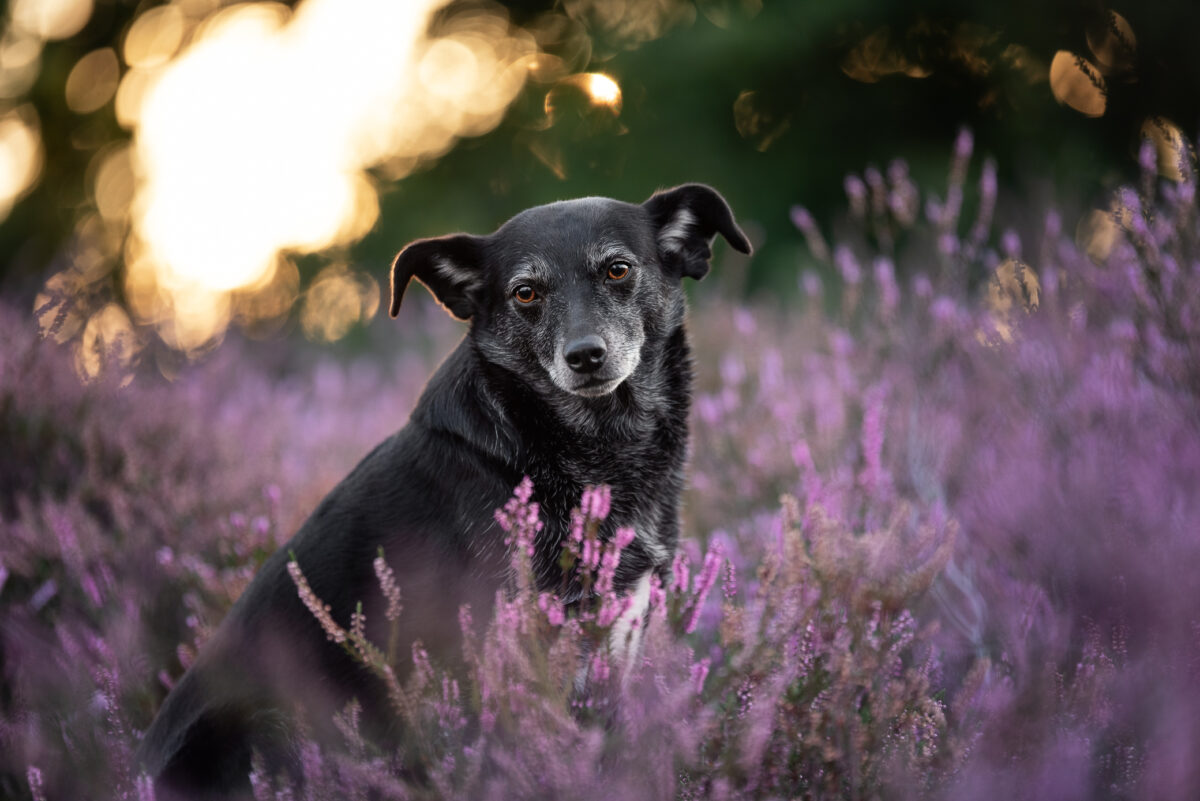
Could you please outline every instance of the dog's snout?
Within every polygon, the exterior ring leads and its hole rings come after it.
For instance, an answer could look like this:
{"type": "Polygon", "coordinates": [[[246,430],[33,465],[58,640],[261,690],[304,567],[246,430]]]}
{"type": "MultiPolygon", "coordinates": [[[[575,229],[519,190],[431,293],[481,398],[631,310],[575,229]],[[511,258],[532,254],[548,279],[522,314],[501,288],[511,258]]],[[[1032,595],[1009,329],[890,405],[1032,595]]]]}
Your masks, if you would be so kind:
{"type": "Polygon", "coordinates": [[[568,365],[573,371],[584,374],[593,372],[604,364],[607,348],[603,339],[597,335],[593,334],[576,339],[567,344],[564,350],[564,356],[568,365]]]}

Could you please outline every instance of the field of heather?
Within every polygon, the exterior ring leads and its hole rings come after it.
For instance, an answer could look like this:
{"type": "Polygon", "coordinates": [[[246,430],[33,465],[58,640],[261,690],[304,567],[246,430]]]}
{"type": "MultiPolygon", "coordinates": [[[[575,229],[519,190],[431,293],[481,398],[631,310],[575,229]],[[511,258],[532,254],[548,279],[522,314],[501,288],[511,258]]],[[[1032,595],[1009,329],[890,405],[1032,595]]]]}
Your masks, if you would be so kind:
{"type": "MultiPolygon", "coordinates": [[[[391,701],[408,734],[400,749],[385,751],[360,734],[353,704],[339,718],[344,744],[303,746],[303,782],[256,772],[256,798],[489,799],[1180,799],[1200,797],[1200,330],[1200,223],[1193,179],[1157,181],[1148,149],[1142,184],[1120,191],[1084,239],[1049,208],[1024,229],[992,224],[995,166],[971,162],[970,136],[958,140],[945,186],[915,187],[902,162],[846,179],[851,225],[827,238],[828,224],[796,206],[791,217],[837,282],[796,275],[805,302],[788,308],[726,300],[720,263],[694,296],[690,318],[698,372],[683,543],[669,585],[655,588],[642,653],[627,667],[595,647],[612,619],[611,572],[621,542],[601,544],[577,564],[599,591],[595,603],[574,617],[518,579],[481,638],[468,637],[461,670],[449,671],[419,651],[397,655],[407,679],[391,686],[391,701]],[[977,210],[961,214],[965,175],[979,175],[977,210]],[[590,681],[582,692],[576,679],[585,652],[590,681]]],[[[0,307],[0,798],[151,798],[154,792],[130,760],[143,728],[261,562],[371,446],[403,424],[426,378],[463,332],[430,303],[412,303],[398,321],[376,320],[367,331],[372,346],[351,357],[234,340],[169,382],[151,370],[81,383],[70,351],[41,336],[28,307],[0,307]]],[[[527,540],[536,535],[537,487],[520,486],[501,516],[520,578],[527,540]]],[[[346,610],[333,610],[332,625],[369,669],[387,677],[386,658],[346,610]]],[[[593,536],[605,506],[599,488],[580,507],[579,543],[593,536]]]]}

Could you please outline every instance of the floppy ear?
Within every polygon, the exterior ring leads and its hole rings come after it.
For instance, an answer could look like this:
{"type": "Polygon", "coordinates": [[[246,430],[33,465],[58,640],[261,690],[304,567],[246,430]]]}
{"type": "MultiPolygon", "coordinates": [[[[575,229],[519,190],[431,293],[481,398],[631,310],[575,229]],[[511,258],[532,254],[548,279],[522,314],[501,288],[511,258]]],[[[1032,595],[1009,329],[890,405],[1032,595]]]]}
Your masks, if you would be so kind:
{"type": "Polygon", "coordinates": [[[711,242],[716,234],[720,233],[734,249],[748,255],[751,251],[750,243],[735,222],[728,204],[716,190],[701,184],[685,184],[672,189],[656,193],[642,205],[650,217],[657,238],[659,253],[665,263],[678,265],[682,275],[699,280],[709,272],[711,254],[711,242]]]}
{"type": "Polygon", "coordinates": [[[397,317],[402,297],[411,279],[415,277],[423,283],[452,315],[461,320],[469,319],[475,310],[471,294],[481,283],[481,244],[479,238],[464,234],[418,240],[410,244],[397,255],[392,265],[390,316],[397,317]]]}

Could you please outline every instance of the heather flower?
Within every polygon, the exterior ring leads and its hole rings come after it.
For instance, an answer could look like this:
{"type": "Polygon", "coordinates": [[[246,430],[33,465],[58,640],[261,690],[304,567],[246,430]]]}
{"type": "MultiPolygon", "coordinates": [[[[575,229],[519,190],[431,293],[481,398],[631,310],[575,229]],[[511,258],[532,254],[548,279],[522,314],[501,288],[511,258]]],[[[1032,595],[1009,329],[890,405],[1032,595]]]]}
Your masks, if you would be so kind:
{"type": "Polygon", "coordinates": [[[302,572],[298,563],[293,559],[287,563],[287,570],[297,588],[298,595],[306,607],[320,625],[328,640],[341,644],[347,640],[347,632],[333,620],[330,606],[324,603],[315,595],[302,572]]]}
{"type": "Polygon", "coordinates": [[[602,628],[610,628],[630,607],[631,599],[628,595],[618,597],[610,591],[602,595],[600,608],[596,615],[596,624],[602,628]]]}
{"type": "Polygon", "coordinates": [[[611,672],[611,664],[607,652],[602,650],[596,652],[592,658],[590,668],[590,677],[597,683],[602,684],[610,678],[611,672]]]}
{"type": "Polygon", "coordinates": [[[549,593],[541,593],[538,597],[538,607],[542,612],[546,614],[547,622],[553,626],[562,626],[566,621],[566,613],[560,600],[555,596],[549,593]]]}
{"type": "Polygon", "coordinates": [[[526,475],[514,490],[513,496],[506,504],[503,510],[496,510],[495,518],[502,528],[508,535],[505,540],[505,544],[515,551],[523,552],[528,556],[533,556],[534,538],[542,525],[538,515],[538,504],[531,502],[533,488],[532,481],[526,475]]]}
{"type": "Polygon", "coordinates": [[[355,697],[347,703],[340,713],[336,714],[333,719],[334,725],[345,739],[346,743],[353,753],[362,754],[367,747],[360,729],[362,706],[355,697]]]}
{"type": "Polygon", "coordinates": [[[364,661],[369,660],[369,656],[361,644],[366,642],[365,615],[362,611],[360,602],[356,609],[351,615],[351,625],[349,633],[347,636],[351,643],[355,645],[360,657],[364,661]]]}
{"type": "Polygon", "coordinates": [[[621,552],[634,540],[636,533],[632,528],[622,527],[617,529],[612,540],[603,550],[603,556],[601,557],[595,585],[597,593],[602,594],[611,593],[616,570],[619,564],[621,552]]]}
{"type": "Polygon", "coordinates": [[[710,668],[710,659],[704,658],[693,664],[690,671],[690,680],[694,692],[699,695],[703,690],[705,681],[708,675],[710,668]]]}
{"type": "Polygon", "coordinates": [[[1158,171],[1158,163],[1157,148],[1151,140],[1147,138],[1141,140],[1140,146],[1138,152],[1138,163],[1144,173],[1152,175],[1158,171]]]}
{"type": "Polygon", "coordinates": [[[428,652],[420,641],[415,641],[412,645],[413,681],[418,692],[434,680],[434,671],[431,664],[428,652]]]}
{"type": "Polygon", "coordinates": [[[539,505],[531,501],[533,490],[532,480],[526,475],[515,489],[513,495],[502,509],[495,510],[494,517],[502,530],[506,532],[505,545],[509,548],[512,570],[516,578],[519,591],[523,593],[529,592],[533,586],[532,563],[536,537],[543,525],[539,517],[539,505]]]}
{"type": "Polygon", "coordinates": [[[881,257],[874,262],[874,277],[878,289],[880,310],[885,318],[890,317],[900,302],[899,289],[896,284],[893,264],[890,259],[881,257]]]}
{"type": "Polygon", "coordinates": [[[834,262],[838,269],[843,282],[848,285],[857,285],[861,280],[861,269],[851,250],[845,246],[838,246],[834,252],[834,262]]]}
{"type": "Polygon", "coordinates": [[[954,142],[953,155],[954,159],[952,169],[958,169],[969,160],[974,148],[974,138],[972,132],[967,128],[961,128],[954,142]]]}
{"type": "Polygon", "coordinates": [[[722,591],[724,599],[728,602],[732,601],[736,598],[737,592],[737,576],[736,569],[732,561],[726,559],[724,575],[722,581],[722,591]]]}
{"type": "Polygon", "coordinates": [[[37,767],[29,766],[26,772],[26,778],[34,801],[46,801],[44,789],[43,777],[41,771],[37,767]]]}
{"type": "Polygon", "coordinates": [[[887,480],[886,470],[883,465],[884,413],[887,397],[887,386],[877,386],[868,391],[865,401],[865,406],[861,444],[863,463],[859,476],[859,482],[868,494],[875,495],[883,488],[887,480]]]}
{"type": "Polygon", "coordinates": [[[581,511],[585,518],[598,522],[607,518],[611,507],[611,488],[605,485],[585,488],[581,501],[581,511]]]}
{"type": "Polygon", "coordinates": [[[800,287],[811,301],[815,301],[821,298],[823,291],[822,283],[819,275],[813,271],[805,271],[801,274],[800,281],[800,287]]]}
{"type": "Polygon", "coordinates": [[[686,552],[682,551],[676,553],[671,571],[672,579],[670,590],[673,594],[681,594],[687,592],[690,585],[690,575],[689,560],[686,552]]]}
{"type": "Polygon", "coordinates": [[[857,175],[847,175],[844,181],[844,189],[850,204],[851,213],[860,218],[865,217],[867,209],[867,186],[857,175]]]}
{"type": "Polygon", "coordinates": [[[996,163],[991,159],[986,159],[983,164],[980,179],[980,200],[976,219],[971,229],[970,238],[971,250],[974,254],[983,246],[991,229],[998,188],[997,183],[997,170],[996,163]]]}
{"type": "Polygon", "coordinates": [[[919,196],[919,191],[915,183],[910,178],[908,165],[903,159],[895,159],[888,165],[888,180],[891,186],[891,190],[888,200],[888,209],[899,225],[903,228],[908,228],[916,222],[920,211],[919,196]]]}
{"type": "Polygon", "coordinates": [[[706,553],[701,571],[696,577],[688,614],[684,626],[684,631],[690,634],[694,631],[699,621],[699,615],[709,592],[717,579],[722,559],[719,549],[711,549],[706,553]]]}
{"type": "Polygon", "coordinates": [[[651,583],[648,602],[650,610],[652,614],[665,614],[666,599],[667,595],[666,590],[663,586],[660,576],[656,573],[651,576],[650,581],[651,583]]]}
{"type": "Polygon", "coordinates": [[[137,777],[135,784],[136,789],[137,801],[155,801],[156,797],[153,781],[148,775],[141,775],[137,777]]]}
{"type": "Polygon", "coordinates": [[[601,555],[602,547],[598,540],[593,536],[584,541],[582,548],[580,559],[580,567],[582,571],[593,572],[599,567],[601,555]]]}
{"type": "Polygon", "coordinates": [[[1019,235],[1013,229],[1006,229],[1002,236],[1002,250],[1005,257],[1009,259],[1019,259],[1021,255],[1021,243],[1019,235]]]}
{"type": "Polygon", "coordinates": [[[791,221],[804,236],[811,253],[820,261],[829,261],[829,248],[824,238],[821,234],[810,212],[802,206],[792,206],[791,213],[791,221]]]}
{"type": "Polygon", "coordinates": [[[387,602],[385,616],[388,621],[393,622],[397,620],[402,609],[400,589],[395,581],[394,571],[385,563],[382,553],[373,560],[374,571],[380,585],[381,590],[387,602]]]}

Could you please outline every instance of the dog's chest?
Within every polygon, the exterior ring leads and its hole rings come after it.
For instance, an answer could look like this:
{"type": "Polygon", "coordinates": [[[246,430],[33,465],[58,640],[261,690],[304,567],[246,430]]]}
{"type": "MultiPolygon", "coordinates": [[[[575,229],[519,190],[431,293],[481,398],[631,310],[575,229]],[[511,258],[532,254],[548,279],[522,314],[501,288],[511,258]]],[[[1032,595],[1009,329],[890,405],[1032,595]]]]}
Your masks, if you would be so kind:
{"type": "Polygon", "coordinates": [[[675,506],[682,487],[683,470],[686,452],[684,443],[672,443],[652,439],[613,446],[601,445],[592,449],[578,448],[564,449],[545,462],[568,497],[561,498],[572,506],[577,504],[584,487],[606,485],[612,489],[612,524],[619,526],[631,526],[639,530],[647,530],[657,525],[663,508],[675,506]]]}
{"type": "Polygon", "coordinates": [[[568,533],[571,510],[579,505],[584,488],[606,484],[611,490],[611,509],[601,528],[601,538],[607,541],[612,538],[617,528],[628,527],[635,531],[635,540],[623,554],[616,578],[620,591],[631,585],[644,573],[669,566],[677,538],[679,498],[682,489],[686,442],[670,437],[663,439],[652,437],[644,441],[617,443],[578,440],[571,446],[544,453],[542,458],[530,462],[529,469],[546,526],[540,538],[538,564],[548,585],[556,584],[555,567],[568,533]]]}

